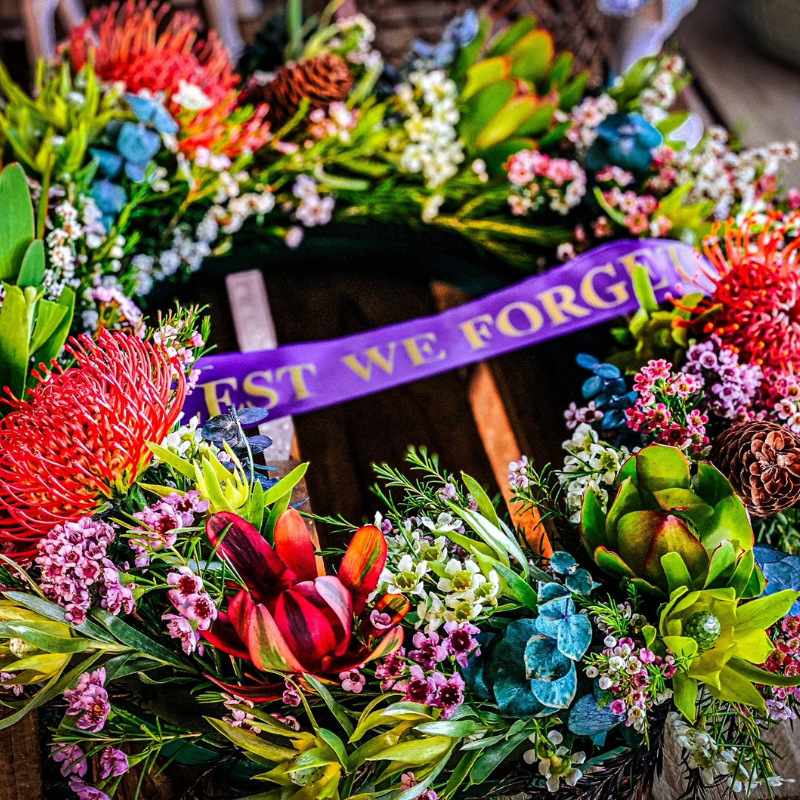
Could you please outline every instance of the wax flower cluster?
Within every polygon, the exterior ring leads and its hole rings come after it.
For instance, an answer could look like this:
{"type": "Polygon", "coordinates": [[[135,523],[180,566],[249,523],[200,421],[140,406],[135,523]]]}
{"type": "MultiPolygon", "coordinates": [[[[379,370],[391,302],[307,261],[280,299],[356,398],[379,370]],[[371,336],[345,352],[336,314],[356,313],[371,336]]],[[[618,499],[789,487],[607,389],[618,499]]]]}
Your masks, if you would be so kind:
{"type": "MultiPolygon", "coordinates": [[[[800,675],[800,616],[791,616],[783,619],[770,633],[775,649],[763,666],[768,672],[789,676],[800,675]]],[[[800,689],[792,687],[779,687],[775,686],[765,690],[769,695],[766,700],[767,711],[771,719],[778,721],[797,719],[797,708],[800,701],[800,689]]]]}
{"type": "Polygon", "coordinates": [[[507,199],[513,216],[525,216],[530,213],[548,209],[562,215],[568,214],[570,210],[580,204],[586,192],[586,174],[578,162],[564,158],[554,158],[538,151],[524,150],[512,155],[505,167],[514,192],[507,199]]]}
{"type": "Polygon", "coordinates": [[[663,658],[642,645],[637,645],[632,638],[626,636],[618,639],[611,634],[604,639],[604,648],[601,653],[592,654],[585,661],[584,671],[588,678],[597,679],[599,690],[610,692],[613,697],[607,705],[613,714],[626,718],[624,723],[642,733],[648,725],[648,711],[655,705],[661,704],[671,697],[672,692],[665,687],[665,681],[671,679],[676,670],[674,657],[670,654],[663,658]]]}
{"type": "Polygon", "coordinates": [[[397,145],[403,147],[399,164],[407,173],[422,174],[428,188],[437,188],[457,173],[459,164],[464,160],[463,144],[456,129],[460,116],[457,104],[458,89],[455,83],[444,70],[413,71],[406,82],[397,87],[396,96],[399,108],[406,117],[403,126],[408,141],[404,145],[398,140],[397,145]]]}
{"type": "Polygon", "coordinates": [[[35,560],[41,571],[41,587],[44,595],[65,608],[65,620],[77,626],[86,622],[88,611],[95,603],[113,614],[131,614],[134,605],[133,590],[135,585],[123,583],[118,568],[108,556],[107,550],[116,540],[114,528],[106,522],[88,516],[75,521],[55,526],[38,544],[38,554],[35,560]]]}
{"type": "Polygon", "coordinates": [[[639,395],[632,408],[626,409],[627,425],[632,430],[652,438],[656,442],[676,447],[687,452],[700,453],[708,446],[710,440],[705,430],[709,417],[699,409],[704,380],[697,375],[673,370],[672,364],[663,359],[655,359],[648,362],[635,376],[633,387],[639,395]]]}

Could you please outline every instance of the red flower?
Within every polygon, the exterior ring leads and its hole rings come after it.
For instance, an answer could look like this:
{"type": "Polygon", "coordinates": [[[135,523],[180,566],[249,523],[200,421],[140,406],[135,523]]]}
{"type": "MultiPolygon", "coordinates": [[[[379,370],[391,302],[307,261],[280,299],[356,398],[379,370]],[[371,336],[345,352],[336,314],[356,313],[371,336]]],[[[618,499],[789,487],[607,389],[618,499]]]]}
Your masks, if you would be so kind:
{"type": "Polygon", "coordinates": [[[706,238],[702,249],[715,271],[701,264],[702,276],[697,285],[708,295],[694,313],[714,312],[702,322],[705,335],[716,334],[725,346],[740,354],[740,361],[786,372],[797,372],[800,367],[800,265],[798,258],[800,239],[786,236],[788,226],[781,214],[772,213],[765,224],[762,217],[748,216],[740,226],[730,219],[725,225],[723,237],[719,235],[721,226],[717,225],[712,236],[706,238]]]}
{"type": "Polygon", "coordinates": [[[204,41],[198,41],[199,20],[193,13],[176,12],[160,34],[159,29],[170,5],[140,0],[127,0],[124,4],[116,2],[107,7],[94,9],[85,23],[71,31],[68,54],[76,72],[92,59],[97,76],[103,81],[124,83],[128,92],[137,93],[143,90],[165,93],[167,107],[180,124],[179,144],[182,151],[192,153],[202,146],[234,158],[244,150],[257,150],[269,137],[269,125],[263,121],[268,107],[237,109],[239,77],[235,74],[227,52],[212,31],[204,41]],[[204,95],[208,107],[199,110],[183,107],[175,98],[185,84],[204,95]]]}
{"type": "Polygon", "coordinates": [[[202,634],[212,645],[235,656],[252,661],[262,671],[302,674],[340,673],[394,652],[402,643],[404,633],[398,624],[409,609],[408,600],[401,595],[387,595],[375,605],[391,616],[391,628],[375,629],[365,612],[368,598],[375,590],[386,561],[387,547],[383,534],[375,526],[364,526],[356,532],[343,559],[337,576],[325,575],[317,560],[312,539],[299,513],[291,508],[280,516],[274,529],[274,549],[250,523],[232,513],[222,512],[212,515],[207,524],[207,534],[210,541],[233,566],[246,587],[237,593],[209,630],[202,634]]]}
{"type": "Polygon", "coordinates": [[[0,420],[0,541],[12,544],[15,557],[26,557],[34,552],[37,540],[58,524],[90,515],[106,500],[125,494],[152,458],[147,441],[161,442],[179,416],[185,397],[185,378],[163,349],[128,333],[100,330],[95,340],[85,335],[70,340],[67,350],[76,360],[77,366],[45,373],[27,399],[6,401],[15,409],[0,420]]]}

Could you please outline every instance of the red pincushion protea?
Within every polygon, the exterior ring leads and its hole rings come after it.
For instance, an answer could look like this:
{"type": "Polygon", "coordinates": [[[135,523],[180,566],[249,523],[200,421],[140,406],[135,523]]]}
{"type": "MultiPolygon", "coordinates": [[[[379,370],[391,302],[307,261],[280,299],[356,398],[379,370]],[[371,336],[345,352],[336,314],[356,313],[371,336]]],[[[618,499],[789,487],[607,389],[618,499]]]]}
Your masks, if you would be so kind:
{"type": "Polygon", "coordinates": [[[193,153],[201,146],[234,158],[244,150],[257,150],[269,137],[269,125],[263,121],[268,108],[239,109],[239,77],[235,74],[227,52],[213,31],[205,41],[198,41],[198,17],[191,13],[177,11],[159,33],[169,4],[139,0],[128,0],[93,10],[85,23],[71,30],[68,53],[73,68],[79,70],[91,59],[98,77],[103,81],[124,83],[128,92],[137,93],[143,90],[165,93],[167,108],[180,123],[179,146],[184,152],[193,153]],[[187,108],[174,99],[186,84],[206,99],[209,107],[198,109],[187,108]]]}
{"type": "Polygon", "coordinates": [[[704,241],[703,250],[714,271],[701,263],[702,277],[696,283],[708,295],[694,313],[715,311],[708,322],[704,321],[703,333],[717,335],[725,346],[739,353],[741,361],[784,372],[798,372],[800,365],[800,238],[787,238],[787,230],[797,230],[798,215],[791,215],[791,219],[777,212],[769,215],[765,223],[764,215],[747,217],[739,226],[731,219],[724,225],[724,236],[720,235],[723,226],[715,226],[714,233],[704,241]]]}
{"type": "Polygon", "coordinates": [[[27,399],[7,401],[15,408],[0,421],[0,540],[16,558],[30,557],[38,540],[58,524],[90,515],[107,499],[125,494],[152,457],[147,441],[162,442],[181,412],[186,392],[185,377],[163,349],[128,333],[101,330],[95,339],[85,335],[71,340],[67,348],[78,366],[46,373],[27,399]]]}

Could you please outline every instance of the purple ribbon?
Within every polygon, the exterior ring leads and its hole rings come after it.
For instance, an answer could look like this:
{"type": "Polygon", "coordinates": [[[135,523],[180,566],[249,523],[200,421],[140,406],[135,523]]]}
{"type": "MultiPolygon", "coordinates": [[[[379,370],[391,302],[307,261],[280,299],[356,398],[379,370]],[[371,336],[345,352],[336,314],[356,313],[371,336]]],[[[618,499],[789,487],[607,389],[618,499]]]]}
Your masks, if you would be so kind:
{"type": "Polygon", "coordinates": [[[416,319],[338,339],[285,345],[273,350],[207,356],[198,363],[203,372],[198,386],[185,403],[186,419],[200,412],[203,419],[224,412],[229,405],[267,407],[272,418],[304,413],[402,385],[606,322],[638,308],[631,283],[635,266],[647,267],[660,300],[686,277],[697,274],[698,264],[693,247],[675,240],[618,240],[590,250],[566,264],[440,314],[416,319]]]}

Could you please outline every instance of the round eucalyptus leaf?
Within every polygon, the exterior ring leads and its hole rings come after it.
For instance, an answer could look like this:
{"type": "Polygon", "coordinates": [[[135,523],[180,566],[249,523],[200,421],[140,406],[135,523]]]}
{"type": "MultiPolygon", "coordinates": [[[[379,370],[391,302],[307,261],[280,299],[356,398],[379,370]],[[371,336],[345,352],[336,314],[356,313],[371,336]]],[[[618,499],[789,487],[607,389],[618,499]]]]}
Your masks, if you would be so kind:
{"type": "Polygon", "coordinates": [[[570,670],[562,677],[554,681],[546,682],[539,680],[531,680],[531,689],[535,698],[545,706],[556,709],[563,709],[568,708],[574,698],[577,687],[577,673],[574,664],[571,664],[570,670]]]}
{"type": "Polygon", "coordinates": [[[528,641],[525,651],[524,660],[527,677],[532,680],[550,682],[558,680],[566,675],[573,666],[569,658],[559,651],[557,640],[541,634],[537,634],[528,641]]]}

